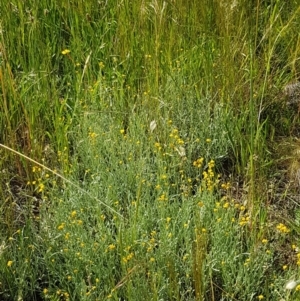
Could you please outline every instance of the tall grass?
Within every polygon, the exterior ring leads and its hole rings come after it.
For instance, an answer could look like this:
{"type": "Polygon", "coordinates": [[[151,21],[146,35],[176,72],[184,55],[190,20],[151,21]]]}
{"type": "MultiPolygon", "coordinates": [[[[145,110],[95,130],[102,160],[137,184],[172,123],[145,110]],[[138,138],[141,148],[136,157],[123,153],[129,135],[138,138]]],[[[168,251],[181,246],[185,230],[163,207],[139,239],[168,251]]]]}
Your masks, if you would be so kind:
{"type": "Polygon", "coordinates": [[[298,114],[287,106],[282,91],[285,84],[298,78],[299,2],[282,3],[275,1],[185,1],[83,1],[51,3],[47,1],[5,1],[0,2],[0,78],[1,82],[0,131],[1,206],[0,211],[0,300],[272,300],[276,299],[295,300],[299,290],[285,291],[287,280],[299,278],[300,261],[297,210],[295,205],[280,206],[284,200],[292,203],[294,199],[289,193],[283,194],[282,183],[273,178],[284,171],[278,169],[272,152],[279,140],[297,136],[298,114]],[[295,221],[289,216],[295,212],[295,221]]]}

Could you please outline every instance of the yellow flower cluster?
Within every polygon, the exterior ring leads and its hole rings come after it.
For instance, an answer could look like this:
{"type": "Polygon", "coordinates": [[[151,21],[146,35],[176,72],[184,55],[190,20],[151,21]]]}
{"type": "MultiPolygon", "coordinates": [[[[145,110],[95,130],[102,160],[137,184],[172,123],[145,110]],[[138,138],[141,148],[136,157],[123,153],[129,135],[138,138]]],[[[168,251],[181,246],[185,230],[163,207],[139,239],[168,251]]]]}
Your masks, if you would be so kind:
{"type": "Polygon", "coordinates": [[[213,191],[214,188],[219,181],[218,178],[215,177],[214,169],[215,165],[215,161],[213,160],[211,160],[208,164],[208,170],[203,172],[203,176],[204,182],[208,191],[213,191]]]}
{"type": "Polygon", "coordinates": [[[32,169],[32,173],[34,173],[37,178],[38,176],[37,180],[29,181],[28,180],[27,185],[31,185],[35,186],[38,193],[40,193],[44,192],[45,188],[45,183],[44,185],[43,181],[47,181],[49,177],[49,174],[44,172],[42,168],[38,166],[33,166],[32,169]]]}
{"type": "Polygon", "coordinates": [[[276,227],[277,230],[282,233],[289,233],[290,231],[290,229],[285,225],[281,223],[279,223],[276,227]]]}
{"type": "Polygon", "coordinates": [[[135,253],[131,252],[127,255],[122,257],[122,261],[125,263],[126,263],[131,260],[134,256],[134,254],[135,253]]]}
{"type": "Polygon", "coordinates": [[[221,188],[225,190],[229,190],[231,187],[231,183],[229,182],[225,183],[222,183],[221,188]]]}
{"type": "Polygon", "coordinates": [[[166,194],[161,194],[163,195],[159,196],[158,201],[167,201],[167,197],[166,194]]]}
{"type": "Polygon", "coordinates": [[[147,247],[147,252],[151,252],[157,245],[156,236],[156,231],[151,231],[150,236],[151,236],[149,240],[148,249],[147,247]]]}
{"type": "Polygon", "coordinates": [[[68,49],[64,49],[61,53],[64,55],[66,55],[70,53],[71,51],[68,49]]]}
{"type": "Polygon", "coordinates": [[[93,131],[92,130],[90,127],[88,135],[89,137],[90,142],[93,144],[94,144],[96,139],[98,135],[99,134],[97,134],[93,131]]]}
{"type": "Polygon", "coordinates": [[[199,168],[201,168],[203,164],[204,160],[204,158],[202,157],[200,158],[199,158],[193,162],[193,166],[199,168]]]}
{"type": "Polygon", "coordinates": [[[179,132],[177,128],[173,128],[173,129],[170,135],[168,136],[172,139],[171,140],[170,146],[173,148],[175,148],[176,145],[182,146],[185,143],[183,139],[179,136],[179,132]]]}
{"type": "Polygon", "coordinates": [[[8,261],[7,264],[8,267],[11,267],[13,263],[13,261],[8,261]]]}
{"type": "Polygon", "coordinates": [[[249,216],[245,215],[246,216],[242,216],[240,219],[239,224],[240,226],[244,226],[244,225],[248,224],[249,220],[250,220],[249,216]]]}
{"type": "Polygon", "coordinates": [[[297,265],[300,266],[300,253],[297,253],[297,265]]]}
{"type": "Polygon", "coordinates": [[[162,147],[160,143],[158,142],[157,141],[154,145],[157,150],[161,151],[162,149],[162,147]]]}

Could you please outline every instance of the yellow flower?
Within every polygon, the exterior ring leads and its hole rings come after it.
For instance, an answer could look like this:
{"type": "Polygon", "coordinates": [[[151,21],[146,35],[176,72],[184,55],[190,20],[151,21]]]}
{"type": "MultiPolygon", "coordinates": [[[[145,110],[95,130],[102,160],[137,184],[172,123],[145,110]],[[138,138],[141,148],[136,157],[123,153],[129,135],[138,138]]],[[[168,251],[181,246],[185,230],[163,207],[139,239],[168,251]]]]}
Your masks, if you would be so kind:
{"type": "Polygon", "coordinates": [[[258,298],[260,300],[264,299],[264,296],[263,295],[259,295],[258,298]]]}
{"type": "Polygon", "coordinates": [[[110,244],[108,247],[109,250],[112,250],[116,248],[117,247],[113,244],[110,244]]]}
{"type": "Polygon", "coordinates": [[[64,229],[65,223],[63,223],[56,228],[59,230],[63,230],[64,229]]]}
{"type": "Polygon", "coordinates": [[[13,263],[13,261],[8,261],[7,264],[8,267],[11,267],[13,263]]]}
{"type": "Polygon", "coordinates": [[[223,206],[224,210],[225,209],[229,208],[230,205],[229,202],[226,202],[223,206]]]}
{"type": "Polygon", "coordinates": [[[163,194],[157,199],[160,201],[167,201],[167,198],[165,194],[163,194]]]}
{"type": "Polygon", "coordinates": [[[281,223],[279,223],[276,227],[277,230],[282,233],[289,233],[290,231],[288,228],[288,227],[281,223]]]}
{"type": "Polygon", "coordinates": [[[71,217],[74,218],[76,216],[77,212],[75,210],[71,212],[71,217]]]}
{"type": "Polygon", "coordinates": [[[40,183],[39,186],[38,192],[43,192],[45,187],[46,186],[42,183],[40,183]]]}
{"type": "Polygon", "coordinates": [[[69,54],[71,51],[67,49],[64,49],[61,53],[64,55],[69,54]]]}
{"type": "Polygon", "coordinates": [[[200,158],[199,158],[193,162],[193,166],[198,167],[196,168],[201,168],[203,164],[204,160],[204,158],[202,157],[200,158]]]}

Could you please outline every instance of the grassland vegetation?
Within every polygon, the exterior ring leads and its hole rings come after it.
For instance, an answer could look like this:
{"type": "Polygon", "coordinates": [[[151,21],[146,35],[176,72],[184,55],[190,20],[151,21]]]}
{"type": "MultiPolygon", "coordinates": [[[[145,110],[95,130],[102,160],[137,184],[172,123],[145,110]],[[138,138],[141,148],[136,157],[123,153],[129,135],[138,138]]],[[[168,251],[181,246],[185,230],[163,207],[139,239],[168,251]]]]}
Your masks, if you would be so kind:
{"type": "Polygon", "coordinates": [[[299,1],[190,1],[127,1],[33,1],[1,0],[0,5],[0,231],[0,300],[133,300],[295,300],[300,297],[299,188],[299,110],[289,104],[283,87],[299,80],[299,1]]]}

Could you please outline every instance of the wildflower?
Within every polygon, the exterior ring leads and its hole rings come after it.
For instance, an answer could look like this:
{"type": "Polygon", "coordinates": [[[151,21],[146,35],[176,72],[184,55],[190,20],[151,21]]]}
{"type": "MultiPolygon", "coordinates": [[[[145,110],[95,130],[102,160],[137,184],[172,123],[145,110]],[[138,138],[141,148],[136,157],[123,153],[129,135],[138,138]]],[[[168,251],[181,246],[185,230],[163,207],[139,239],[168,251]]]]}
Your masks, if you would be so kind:
{"type": "Polygon", "coordinates": [[[11,267],[13,263],[13,261],[8,261],[7,264],[8,267],[11,267]]]}
{"type": "Polygon", "coordinates": [[[48,293],[48,289],[46,288],[45,289],[44,287],[43,292],[45,295],[48,293]]]}
{"type": "Polygon", "coordinates": [[[76,216],[77,212],[75,210],[71,212],[71,217],[74,218],[76,216]]]}
{"type": "Polygon", "coordinates": [[[262,243],[265,244],[269,243],[268,242],[268,240],[266,239],[262,239],[262,243]]]}
{"type": "Polygon", "coordinates": [[[230,205],[229,202],[226,202],[223,206],[224,210],[225,209],[229,208],[230,205]]]}
{"type": "Polygon", "coordinates": [[[277,230],[282,233],[289,233],[290,231],[288,228],[288,227],[281,223],[279,223],[276,227],[277,230]]]}
{"type": "Polygon", "coordinates": [[[69,54],[71,51],[67,49],[64,49],[61,53],[64,55],[69,54]]]}
{"type": "Polygon", "coordinates": [[[189,254],[185,254],[183,257],[183,261],[187,260],[187,259],[189,256],[189,254]]]}
{"type": "Polygon", "coordinates": [[[231,185],[228,181],[227,183],[223,183],[221,184],[221,188],[226,189],[224,190],[229,190],[231,186],[231,185]]]}
{"type": "Polygon", "coordinates": [[[243,216],[245,217],[241,217],[239,224],[241,226],[242,226],[246,225],[249,221],[249,216],[243,216]]]}
{"type": "Polygon", "coordinates": [[[166,201],[167,199],[166,195],[164,194],[163,194],[157,199],[160,201],[166,201]]]}
{"type": "Polygon", "coordinates": [[[260,300],[264,299],[264,296],[263,295],[259,295],[258,298],[260,300]]]}
{"type": "Polygon", "coordinates": [[[202,157],[200,158],[199,158],[193,162],[193,166],[199,168],[201,168],[203,164],[204,158],[202,157]]]}
{"type": "Polygon", "coordinates": [[[215,161],[214,160],[210,160],[210,162],[208,164],[209,169],[210,169],[214,168],[215,164],[215,161]]]}
{"type": "Polygon", "coordinates": [[[161,144],[158,142],[157,141],[154,145],[155,147],[156,148],[160,151],[162,148],[161,144]]]}
{"type": "Polygon", "coordinates": [[[113,244],[110,244],[108,247],[109,250],[113,250],[117,247],[113,244]]]}
{"type": "Polygon", "coordinates": [[[285,270],[289,267],[287,265],[283,265],[282,269],[285,270]]]}
{"type": "Polygon", "coordinates": [[[245,266],[249,265],[250,261],[250,258],[247,258],[244,263],[244,267],[245,266]]]}
{"type": "Polygon", "coordinates": [[[45,187],[46,186],[42,183],[40,183],[39,186],[38,192],[43,192],[45,187]]]}
{"type": "Polygon", "coordinates": [[[92,140],[96,140],[95,139],[98,135],[94,132],[89,132],[89,134],[88,134],[90,139],[92,140]]]}
{"type": "Polygon", "coordinates": [[[65,223],[61,223],[63,224],[59,225],[57,229],[59,230],[63,230],[65,225],[65,223]]]}
{"type": "Polygon", "coordinates": [[[294,244],[293,243],[291,247],[293,248],[291,249],[297,252],[298,250],[297,246],[294,244]]]}
{"type": "Polygon", "coordinates": [[[125,264],[126,263],[131,260],[134,256],[134,253],[132,252],[130,253],[126,256],[123,257],[122,260],[125,264]]]}
{"type": "Polygon", "coordinates": [[[179,145],[183,145],[184,144],[184,140],[180,138],[179,139],[178,137],[177,142],[179,145]]]}

